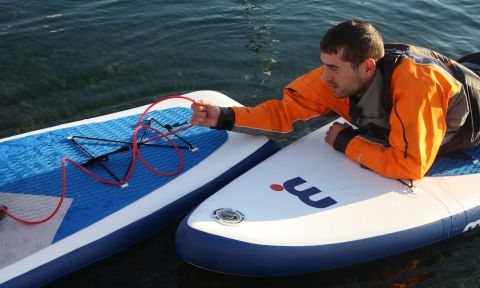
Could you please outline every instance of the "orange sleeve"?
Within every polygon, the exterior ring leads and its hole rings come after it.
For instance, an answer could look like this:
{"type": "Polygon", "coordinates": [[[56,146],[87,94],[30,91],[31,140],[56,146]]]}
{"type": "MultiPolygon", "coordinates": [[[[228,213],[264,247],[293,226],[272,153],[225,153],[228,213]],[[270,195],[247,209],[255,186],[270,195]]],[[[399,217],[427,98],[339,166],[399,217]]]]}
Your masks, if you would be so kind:
{"type": "Polygon", "coordinates": [[[458,93],[460,88],[458,82],[446,72],[440,68],[429,65],[417,65],[410,59],[402,61],[396,69],[392,77],[393,105],[389,120],[391,128],[389,139],[390,148],[380,144],[372,142],[360,136],[354,137],[348,144],[345,151],[347,157],[386,177],[401,179],[418,179],[424,176],[432,164],[442,143],[446,130],[446,116],[449,97],[458,93]]]}
{"type": "Polygon", "coordinates": [[[279,138],[284,137],[295,131],[301,130],[311,121],[324,115],[332,109],[337,110],[341,110],[348,118],[348,102],[336,99],[332,94],[328,86],[321,79],[323,68],[318,68],[296,79],[284,88],[283,100],[269,100],[258,105],[253,108],[245,107],[232,107],[235,114],[235,122],[233,131],[257,135],[266,135],[272,138],[279,138]]]}

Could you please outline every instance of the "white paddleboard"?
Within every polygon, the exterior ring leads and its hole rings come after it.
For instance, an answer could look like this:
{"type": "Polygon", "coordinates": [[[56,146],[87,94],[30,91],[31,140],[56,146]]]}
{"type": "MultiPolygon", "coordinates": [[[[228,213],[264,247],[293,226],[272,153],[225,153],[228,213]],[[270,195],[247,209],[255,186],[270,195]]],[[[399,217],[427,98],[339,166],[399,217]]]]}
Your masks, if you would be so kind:
{"type": "Polygon", "coordinates": [[[177,231],[176,242],[178,254],[189,263],[207,269],[230,274],[264,276],[299,274],[336,268],[380,258],[399,253],[430,244],[470,230],[480,225],[480,178],[478,163],[466,162],[475,166],[474,174],[447,176],[428,176],[413,182],[414,187],[410,188],[399,181],[385,178],[354,163],[325,143],[325,134],[330,125],[326,125],[288,146],[235,180],[210,197],[196,208],[180,225],[177,231]]]}
{"type": "MultiPolygon", "coordinates": [[[[202,127],[192,127],[168,137],[182,148],[184,167],[179,173],[169,177],[158,175],[147,169],[138,159],[131,178],[124,187],[108,185],[98,182],[67,162],[67,190],[62,206],[52,219],[42,224],[26,225],[5,216],[0,222],[0,287],[38,287],[69,273],[135,244],[185,214],[204,199],[236,177],[278,150],[278,145],[264,137],[255,137],[202,127]]],[[[147,106],[18,135],[0,140],[0,204],[6,205],[12,214],[28,220],[37,220],[49,215],[59,201],[62,190],[62,177],[61,162],[63,157],[69,157],[80,163],[86,163],[91,159],[81,147],[72,142],[72,136],[101,137],[131,142],[134,126],[147,106]]],[[[121,151],[102,158],[99,162],[85,167],[105,178],[116,174],[121,180],[131,160],[130,148],[122,151],[123,144],[77,139],[97,157],[117,150],[121,151]],[[108,166],[112,173],[108,173],[98,165],[108,166]]],[[[159,119],[163,126],[172,125],[176,130],[188,125],[191,102],[183,99],[170,99],[155,106],[149,117],[159,119]]],[[[142,155],[154,168],[170,172],[178,168],[180,161],[177,153],[166,140],[162,138],[141,146],[142,155]]],[[[241,105],[221,93],[211,91],[197,91],[184,96],[196,99],[208,99],[219,106],[241,105]]],[[[159,135],[148,132],[144,138],[152,138],[159,135]]],[[[158,131],[164,128],[152,122],[158,131]]]]}

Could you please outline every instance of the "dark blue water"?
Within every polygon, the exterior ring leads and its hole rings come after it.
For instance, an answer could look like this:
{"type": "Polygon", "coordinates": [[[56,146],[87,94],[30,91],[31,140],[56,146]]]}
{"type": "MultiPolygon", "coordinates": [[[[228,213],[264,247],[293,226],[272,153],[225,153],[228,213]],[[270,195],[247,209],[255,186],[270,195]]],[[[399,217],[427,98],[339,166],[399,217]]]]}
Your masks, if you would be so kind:
{"type": "MultiPolygon", "coordinates": [[[[444,0],[368,1],[261,0],[151,1],[24,1],[0,0],[0,138],[23,132],[125,109],[149,103],[162,96],[207,89],[220,91],[246,105],[253,105],[269,98],[281,98],[283,87],[297,76],[319,65],[319,41],[324,32],[332,25],[352,17],[372,21],[381,31],[386,41],[406,42],[429,47],[455,58],[467,53],[480,50],[480,2],[471,0],[449,1],[444,0]]],[[[54,283],[49,287],[373,287],[480,287],[480,235],[463,237],[398,256],[344,269],[293,277],[256,279],[221,275],[190,266],[177,257],[174,250],[175,224],[127,251],[98,263],[54,283]]]]}

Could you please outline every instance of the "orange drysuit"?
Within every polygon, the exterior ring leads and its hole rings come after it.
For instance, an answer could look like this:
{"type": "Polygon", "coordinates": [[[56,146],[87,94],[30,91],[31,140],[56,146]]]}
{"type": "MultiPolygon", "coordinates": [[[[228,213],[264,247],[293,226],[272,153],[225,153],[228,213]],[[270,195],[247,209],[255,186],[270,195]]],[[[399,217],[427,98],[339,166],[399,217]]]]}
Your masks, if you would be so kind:
{"type": "MultiPolygon", "coordinates": [[[[431,61],[414,57],[406,57],[395,67],[391,80],[392,110],[387,112],[388,146],[361,135],[353,135],[348,140],[343,151],[348,158],[386,177],[401,179],[417,179],[423,177],[434,161],[447,131],[447,112],[454,97],[462,97],[462,84],[453,77],[446,68],[431,61]]],[[[352,117],[349,113],[349,98],[337,99],[325,81],[320,78],[325,67],[320,67],[296,79],[284,88],[284,96],[282,100],[269,100],[253,108],[241,107],[232,107],[235,121],[232,130],[245,133],[266,135],[272,138],[279,138],[304,127],[309,121],[321,116],[332,110],[348,121],[352,121],[352,117]]],[[[458,116],[464,119],[469,108],[458,116]]],[[[381,105],[379,102],[372,105],[381,105]]]]}

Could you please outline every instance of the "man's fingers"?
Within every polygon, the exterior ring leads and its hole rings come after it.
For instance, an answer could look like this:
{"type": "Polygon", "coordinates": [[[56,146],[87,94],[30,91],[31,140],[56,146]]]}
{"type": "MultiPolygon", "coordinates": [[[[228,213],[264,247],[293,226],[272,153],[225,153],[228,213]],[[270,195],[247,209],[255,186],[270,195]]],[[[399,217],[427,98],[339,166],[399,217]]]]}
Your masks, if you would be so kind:
{"type": "Polygon", "coordinates": [[[203,103],[193,102],[191,105],[191,109],[196,112],[199,112],[206,111],[206,109],[207,109],[203,103]]]}
{"type": "Polygon", "coordinates": [[[218,120],[219,114],[219,108],[211,103],[209,100],[205,100],[199,99],[201,100],[194,100],[192,104],[191,103],[192,115],[190,121],[191,124],[196,125],[211,127],[215,126],[218,120]]]}
{"type": "Polygon", "coordinates": [[[191,118],[192,122],[200,123],[206,120],[207,116],[207,112],[205,111],[195,111],[195,109],[193,114],[192,112],[192,116],[191,118]]]}
{"type": "Polygon", "coordinates": [[[201,125],[206,124],[206,122],[208,119],[208,114],[207,110],[205,106],[194,103],[191,108],[193,112],[190,121],[190,123],[194,125],[201,125]]]}

